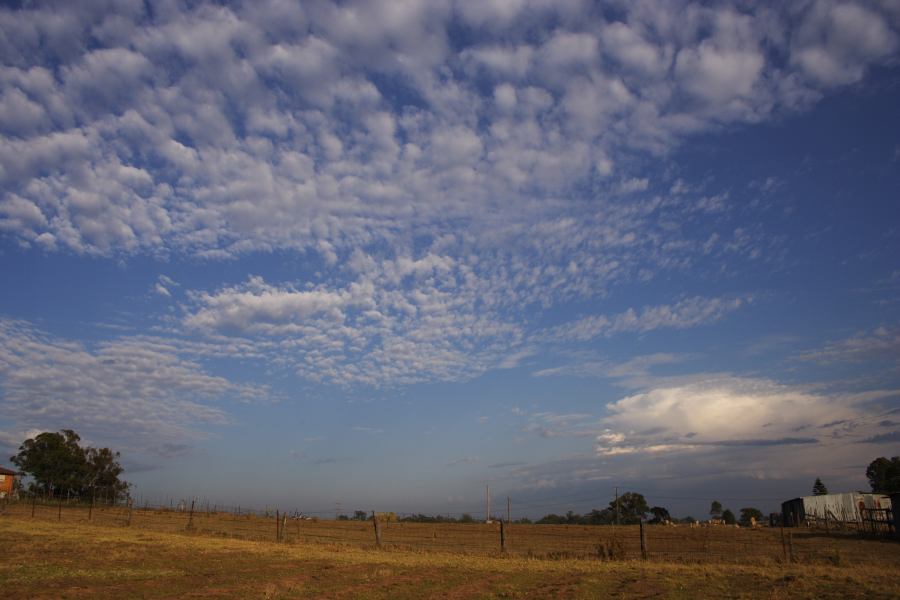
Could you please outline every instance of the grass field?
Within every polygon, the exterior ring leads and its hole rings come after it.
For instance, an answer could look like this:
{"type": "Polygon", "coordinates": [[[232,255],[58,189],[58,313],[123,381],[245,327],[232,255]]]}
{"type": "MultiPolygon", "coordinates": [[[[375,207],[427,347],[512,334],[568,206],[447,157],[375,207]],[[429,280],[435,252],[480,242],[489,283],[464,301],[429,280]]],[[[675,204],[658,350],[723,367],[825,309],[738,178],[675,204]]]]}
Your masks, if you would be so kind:
{"type": "Polygon", "coordinates": [[[849,555],[867,554],[869,559],[791,564],[770,560],[718,563],[693,563],[629,560],[614,561],[568,558],[551,560],[512,556],[462,554],[457,552],[392,549],[378,550],[352,544],[256,541],[184,532],[180,533],[77,521],[59,522],[8,513],[0,519],[0,598],[219,598],[600,598],[604,597],[741,598],[899,598],[900,545],[847,538],[840,541],[849,555]]]}
{"type": "MultiPolygon", "coordinates": [[[[800,529],[790,530],[783,538],[780,529],[750,529],[647,526],[645,538],[646,557],[652,561],[757,563],[790,561],[791,557],[806,564],[814,563],[855,565],[882,564],[886,568],[900,569],[900,546],[895,542],[861,539],[854,534],[825,535],[824,531],[800,529]]],[[[221,538],[275,542],[277,528],[274,513],[268,518],[258,515],[199,510],[192,514],[164,509],[127,509],[123,507],[96,507],[38,504],[33,508],[34,520],[81,523],[174,533],[182,532],[221,538]]],[[[549,559],[569,558],[595,559],[608,557],[611,551],[615,559],[637,559],[642,557],[639,526],[528,525],[514,524],[507,527],[507,555],[549,559]]],[[[401,522],[382,525],[382,538],[385,549],[493,556],[500,553],[500,525],[444,523],[438,524],[401,522]]],[[[281,529],[281,539],[287,544],[324,543],[363,549],[375,549],[375,534],[372,522],[326,520],[316,521],[285,520],[281,529]]],[[[8,515],[32,519],[32,506],[27,503],[14,503],[3,508],[8,515]]]]}

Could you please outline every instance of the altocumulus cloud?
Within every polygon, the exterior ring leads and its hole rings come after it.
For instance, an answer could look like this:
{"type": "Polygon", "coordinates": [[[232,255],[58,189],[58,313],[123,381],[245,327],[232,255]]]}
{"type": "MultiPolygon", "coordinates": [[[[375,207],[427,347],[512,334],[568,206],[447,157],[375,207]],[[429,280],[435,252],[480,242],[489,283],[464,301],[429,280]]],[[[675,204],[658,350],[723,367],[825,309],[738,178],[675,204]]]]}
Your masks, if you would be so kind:
{"type": "MultiPolygon", "coordinates": [[[[445,1],[286,4],[279,2],[150,6],[141,3],[37,4],[2,11],[4,69],[0,75],[0,117],[3,196],[0,205],[0,227],[25,243],[91,254],[186,252],[203,256],[226,256],[276,248],[299,248],[337,257],[359,244],[395,238],[398,228],[431,228],[458,218],[479,229],[500,222],[527,225],[542,221],[566,191],[591,179],[614,176],[620,159],[634,152],[664,152],[691,134],[733,124],[757,122],[778,113],[805,108],[830,88],[859,81],[870,67],[890,60],[897,48],[897,11],[888,3],[815,2],[762,8],[750,15],[730,4],[630,2],[613,21],[595,4],[511,4],[503,10],[445,1]]],[[[650,181],[623,174],[608,190],[647,192],[650,181]]]]}
{"type": "MultiPolygon", "coordinates": [[[[896,61],[900,12],[891,3],[811,2],[744,10],[743,3],[631,2],[615,7],[616,17],[596,3],[410,2],[285,2],[156,4],[134,2],[38,3],[0,11],[0,233],[27,248],[121,259],[139,255],[214,260],[288,250],[318,273],[304,282],[255,276],[201,289],[160,277],[152,286],[157,301],[180,301],[165,335],[125,337],[89,346],[43,334],[27,323],[5,322],[2,340],[3,403],[20,423],[90,422],[111,431],[129,427],[178,440],[229,418],[205,399],[266,397],[267,391],[210,374],[201,359],[251,359],[286,367],[307,380],[340,385],[390,386],[432,381],[464,381],[493,369],[509,367],[556,344],[714,323],[747,306],[752,295],[680,295],[565,322],[543,322],[558,307],[603,299],[610,289],[687,271],[700,262],[773,261],[779,243],[736,209],[726,190],[695,190],[662,169],[648,177],[641,164],[662,158],[693,135],[763,121],[809,108],[831,89],[861,81],[870,69],[896,61]]],[[[826,398],[795,390],[753,391],[747,380],[727,380],[709,388],[656,389],[611,405],[609,451],[655,447],[692,436],[709,445],[700,424],[665,412],[666,403],[686,407],[693,391],[708,402],[693,412],[714,412],[717,398],[757,398],[771,414],[771,397],[829,405],[826,398]],[[651,439],[632,434],[632,405],[663,412],[680,429],[651,439]]],[[[895,333],[875,333],[868,341],[894,348],[895,333]]],[[[828,347],[831,355],[855,353],[849,342],[828,347]]],[[[783,430],[765,440],[808,438],[783,430]]]]}

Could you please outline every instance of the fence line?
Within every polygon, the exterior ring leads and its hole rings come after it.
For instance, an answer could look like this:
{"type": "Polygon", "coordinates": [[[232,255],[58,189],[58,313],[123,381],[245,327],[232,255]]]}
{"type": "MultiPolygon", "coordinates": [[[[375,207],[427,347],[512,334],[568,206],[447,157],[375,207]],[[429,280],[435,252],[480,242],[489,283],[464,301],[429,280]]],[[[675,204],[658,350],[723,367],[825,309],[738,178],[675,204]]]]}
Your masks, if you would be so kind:
{"type": "Polygon", "coordinates": [[[314,543],[371,549],[401,549],[487,555],[496,554],[542,558],[576,558],[606,560],[637,560],[693,562],[734,562],[759,561],[790,562],[867,562],[867,552],[840,549],[848,544],[863,542],[858,535],[841,532],[823,533],[814,529],[742,528],[647,525],[541,525],[499,521],[464,523],[455,522],[421,523],[369,517],[366,521],[319,519],[286,514],[275,508],[258,511],[192,502],[179,503],[179,507],[142,505],[130,500],[127,504],[77,503],[58,500],[50,502],[32,498],[8,502],[2,511],[4,515],[68,523],[87,523],[99,526],[126,527],[164,532],[287,543],[314,543]]]}

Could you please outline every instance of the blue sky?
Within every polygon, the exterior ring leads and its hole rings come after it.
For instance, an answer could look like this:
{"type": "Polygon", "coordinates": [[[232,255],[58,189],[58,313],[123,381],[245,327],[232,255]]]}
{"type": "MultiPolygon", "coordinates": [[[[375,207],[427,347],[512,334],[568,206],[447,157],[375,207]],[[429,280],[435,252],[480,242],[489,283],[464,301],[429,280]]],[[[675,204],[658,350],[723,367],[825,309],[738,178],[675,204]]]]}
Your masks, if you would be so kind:
{"type": "Polygon", "coordinates": [[[816,476],[834,490],[864,489],[867,462],[900,450],[900,3],[804,2],[749,7],[743,2],[409,2],[83,3],[3,8],[0,14],[0,444],[7,457],[28,435],[72,427],[89,443],[119,449],[137,493],[156,499],[204,496],[223,503],[330,511],[334,508],[452,513],[481,512],[484,485],[513,498],[514,513],[532,515],[605,506],[615,488],[644,492],[650,502],[699,517],[716,497],[729,507],[774,509],[780,500],[808,493],[816,476]]]}

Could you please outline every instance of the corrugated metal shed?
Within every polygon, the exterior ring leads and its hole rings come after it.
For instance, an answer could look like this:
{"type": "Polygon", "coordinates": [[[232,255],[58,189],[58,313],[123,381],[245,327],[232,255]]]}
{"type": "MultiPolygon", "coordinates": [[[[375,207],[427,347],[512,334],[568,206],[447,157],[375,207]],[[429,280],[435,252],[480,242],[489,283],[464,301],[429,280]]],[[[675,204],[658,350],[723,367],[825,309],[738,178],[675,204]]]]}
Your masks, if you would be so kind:
{"type": "Polygon", "coordinates": [[[827,520],[834,523],[860,523],[863,519],[861,512],[862,508],[875,509],[891,508],[891,498],[885,495],[854,492],[848,492],[796,498],[782,503],[782,515],[785,526],[801,526],[809,520],[827,520]]]}

